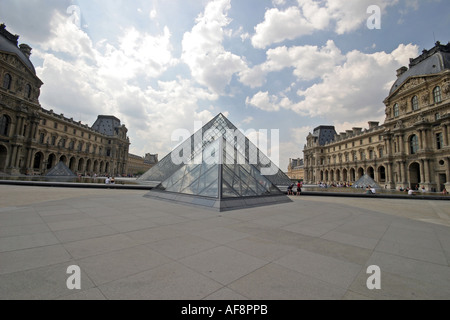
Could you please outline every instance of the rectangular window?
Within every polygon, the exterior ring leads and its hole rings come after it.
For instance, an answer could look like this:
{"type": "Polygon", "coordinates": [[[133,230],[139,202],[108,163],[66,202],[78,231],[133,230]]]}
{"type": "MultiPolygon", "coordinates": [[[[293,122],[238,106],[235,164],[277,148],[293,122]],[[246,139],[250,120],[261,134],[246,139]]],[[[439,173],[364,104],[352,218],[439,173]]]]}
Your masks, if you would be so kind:
{"type": "Polygon", "coordinates": [[[40,134],[40,138],[39,142],[42,144],[44,144],[45,136],[45,134],[43,133],[40,134]]]}
{"type": "Polygon", "coordinates": [[[54,136],[52,136],[51,145],[54,146],[56,145],[56,137],[54,136]]]}
{"type": "Polygon", "coordinates": [[[56,121],[54,124],[54,129],[58,129],[58,124],[56,121]]]}
{"type": "Polygon", "coordinates": [[[369,138],[369,143],[372,143],[372,137],[369,138]]]}
{"type": "Polygon", "coordinates": [[[440,150],[442,149],[443,145],[443,135],[442,133],[438,133],[436,136],[437,149],[440,150]]]}
{"type": "Polygon", "coordinates": [[[77,131],[76,129],[73,129],[73,134],[76,135],[77,131]]]}
{"type": "Polygon", "coordinates": [[[384,157],[383,149],[380,149],[379,152],[380,158],[384,157]]]}
{"type": "Polygon", "coordinates": [[[42,125],[45,126],[46,126],[47,122],[46,119],[43,119],[42,121],[42,125]]]}
{"type": "Polygon", "coordinates": [[[441,117],[440,113],[436,113],[435,116],[435,120],[438,121],[442,118],[441,117]]]}
{"type": "Polygon", "coordinates": [[[68,127],[66,126],[64,126],[64,132],[67,132],[68,131],[68,127]]]}

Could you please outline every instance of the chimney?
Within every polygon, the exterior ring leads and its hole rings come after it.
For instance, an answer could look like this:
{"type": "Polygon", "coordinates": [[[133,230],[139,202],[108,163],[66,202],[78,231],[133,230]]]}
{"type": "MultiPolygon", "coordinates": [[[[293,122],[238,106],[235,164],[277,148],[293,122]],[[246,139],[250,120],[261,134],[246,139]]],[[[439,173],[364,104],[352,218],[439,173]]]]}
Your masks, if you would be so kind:
{"type": "Polygon", "coordinates": [[[340,132],[340,137],[341,135],[342,139],[346,139],[347,135],[347,133],[343,132],[341,134],[340,132]]]}
{"type": "Polygon", "coordinates": [[[20,49],[25,55],[28,59],[30,58],[32,49],[29,45],[25,44],[20,44],[19,47],[20,49]]]}
{"type": "Polygon", "coordinates": [[[379,126],[379,122],[377,122],[371,121],[373,122],[369,122],[369,129],[377,128],[379,126]]]}
{"type": "Polygon", "coordinates": [[[401,68],[397,70],[397,77],[399,77],[405,73],[407,70],[408,72],[408,68],[404,66],[402,67],[401,68]]]}
{"type": "Polygon", "coordinates": [[[355,135],[358,135],[362,133],[362,128],[353,128],[353,131],[355,135]]]}

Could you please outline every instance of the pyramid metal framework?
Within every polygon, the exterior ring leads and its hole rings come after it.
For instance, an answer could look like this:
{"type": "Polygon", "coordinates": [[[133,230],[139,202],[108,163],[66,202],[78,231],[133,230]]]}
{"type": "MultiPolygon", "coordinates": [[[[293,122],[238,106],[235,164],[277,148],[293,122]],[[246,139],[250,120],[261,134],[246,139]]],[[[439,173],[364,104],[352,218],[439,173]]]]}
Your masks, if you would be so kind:
{"type": "Polygon", "coordinates": [[[46,174],[46,177],[77,177],[63,162],[59,162],[57,165],[46,174]]]}
{"type": "Polygon", "coordinates": [[[218,211],[224,211],[281,203],[292,202],[277,186],[287,186],[291,183],[288,177],[277,167],[232,124],[223,114],[219,114],[201,129],[183,143],[139,179],[140,183],[153,182],[161,182],[146,197],[168,200],[188,204],[206,207],[218,211]],[[180,164],[175,164],[173,160],[174,154],[184,161],[180,164]],[[265,176],[260,172],[272,168],[271,175],[265,176]]]}

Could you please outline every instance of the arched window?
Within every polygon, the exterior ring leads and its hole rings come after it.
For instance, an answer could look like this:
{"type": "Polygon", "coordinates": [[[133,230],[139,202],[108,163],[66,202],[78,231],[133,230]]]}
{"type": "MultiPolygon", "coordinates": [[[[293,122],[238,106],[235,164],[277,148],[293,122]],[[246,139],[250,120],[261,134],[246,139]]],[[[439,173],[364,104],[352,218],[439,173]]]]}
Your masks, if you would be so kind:
{"type": "Polygon", "coordinates": [[[416,154],[418,152],[419,148],[419,141],[417,136],[415,135],[413,135],[410,139],[410,148],[411,154],[416,154]]]}
{"type": "Polygon", "coordinates": [[[414,96],[412,100],[412,110],[415,111],[419,110],[419,101],[417,96],[414,96]]]}
{"type": "Polygon", "coordinates": [[[399,106],[400,105],[396,104],[394,106],[394,117],[399,117],[400,113],[399,106]]]}
{"type": "Polygon", "coordinates": [[[5,74],[3,82],[3,88],[9,90],[11,89],[12,78],[11,75],[7,74],[5,74]]]}
{"type": "Polygon", "coordinates": [[[11,120],[8,116],[4,115],[0,118],[0,135],[5,136],[9,136],[9,129],[11,125],[11,120]]]}
{"type": "Polygon", "coordinates": [[[25,97],[29,99],[30,97],[31,99],[32,89],[30,84],[29,84],[27,84],[25,88],[25,97]]]}
{"type": "Polygon", "coordinates": [[[442,100],[441,88],[438,85],[433,91],[434,98],[434,102],[436,103],[440,103],[442,100]]]}

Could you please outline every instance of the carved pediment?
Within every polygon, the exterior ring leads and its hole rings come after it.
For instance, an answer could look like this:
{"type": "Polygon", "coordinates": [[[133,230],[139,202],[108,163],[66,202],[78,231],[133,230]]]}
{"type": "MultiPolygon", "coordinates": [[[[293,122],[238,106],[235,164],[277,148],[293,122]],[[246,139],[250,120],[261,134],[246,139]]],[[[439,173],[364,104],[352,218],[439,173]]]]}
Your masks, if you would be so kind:
{"type": "Polygon", "coordinates": [[[398,94],[402,94],[404,92],[415,88],[418,87],[424,83],[425,83],[425,79],[423,78],[411,78],[402,85],[398,91],[398,94]]]}

